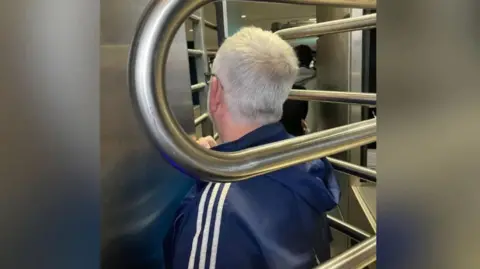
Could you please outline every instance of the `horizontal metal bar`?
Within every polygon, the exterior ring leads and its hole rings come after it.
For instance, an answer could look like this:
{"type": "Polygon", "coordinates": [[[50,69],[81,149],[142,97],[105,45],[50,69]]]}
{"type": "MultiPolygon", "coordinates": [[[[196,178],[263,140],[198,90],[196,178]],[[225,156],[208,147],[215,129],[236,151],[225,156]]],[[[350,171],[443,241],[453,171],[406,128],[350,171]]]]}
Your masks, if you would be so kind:
{"type": "Polygon", "coordinates": [[[330,21],[296,27],[281,30],[274,32],[284,39],[293,39],[311,37],[322,35],[360,30],[370,29],[376,27],[376,13],[367,15],[344,19],[330,21]]]}
{"type": "Polygon", "coordinates": [[[189,49],[187,50],[189,55],[192,56],[202,56],[204,52],[201,50],[191,49],[189,49]]]}
{"type": "Polygon", "coordinates": [[[318,101],[332,103],[355,104],[373,107],[376,106],[376,94],[372,93],[344,92],[346,91],[331,91],[309,90],[298,90],[292,89],[289,95],[289,99],[296,100],[314,101],[318,101]]]}
{"type": "MultiPolygon", "coordinates": [[[[215,182],[231,182],[243,180],[259,175],[341,152],[376,141],[376,120],[373,119],[265,145],[255,147],[240,151],[227,153],[208,150],[203,148],[189,138],[175,119],[168,103],[166,87],[166,75],[165,70],[169,50],[175,35],[187,17],[200,7],[214,1],[210,0],[186,1],[182,0],[171,0],[169,1],[152,1],[143,14],[136,32],[130,52],[128,73],[132,102],[138,115],[153,143],[176,167],[181,167],[184,172],[206,181],[215,182]],[[157,56],[159,61],[154,61],[157,56]]],[[[282,1],[278,0],[274,2],[298,4],[330,4],[334,2],[340,5],[355,7],[356,0],[342,1],[320,0],[314,1],[286,0],[282,1]]]]}
{"type": "Polygon", "coordinates": [[[360,269],[365,267],[372,263],[376,260],[376,235],[358,244],[339,255],[314,268],[317,269],[360,269]]]}
{"type": "Polygon", "coordinates": [[[217,52],[218,51],[214,51],[208,50],[207,53],[208,56],[215,56],[217,52]]]}
{"type": "Polygon", "coordinates": [[[332,165],[335,170],[351,175],[364,179],[373,183],[377,183],[377,173],[375,170],[371,169],[344,161],[337,159],[329,157],[327,157],[328,160],[332,165]]]}
{"type": "Polygon", "coordinates": [[[198,91],[205,88],[206,86],[207,88],[207,84],[204,82],[200,82],[202,83],[198,83],[191,86],[191,90],[194,92],[198,91]]]}
{"type": "MultiPolygon", "coordinates": [[[[215,25],[215,24],[204,19],[204,23],[206,27],[211,28],[209,29],[217,30],[217,25],[215,25]]],[[[193,14],[189,17],[192,21],[199,22],[201,20],[200,16],[193,14]]]]}
{"type": "Polygon", "coordinates": [[[195,119],[194,122],[195,126],[197,126],[207,119],[208,117],[208,113],[205,113],[195,119]]]}
{"type": "Polygon", "coordinates": [[[344,222],[330,215],[327,215],[327,219],[329,224],[331,228],[333,228],[355,240],[359,242],[363,241],[371,237],[371,235],[364,231],[354,226],[344,222]]]}

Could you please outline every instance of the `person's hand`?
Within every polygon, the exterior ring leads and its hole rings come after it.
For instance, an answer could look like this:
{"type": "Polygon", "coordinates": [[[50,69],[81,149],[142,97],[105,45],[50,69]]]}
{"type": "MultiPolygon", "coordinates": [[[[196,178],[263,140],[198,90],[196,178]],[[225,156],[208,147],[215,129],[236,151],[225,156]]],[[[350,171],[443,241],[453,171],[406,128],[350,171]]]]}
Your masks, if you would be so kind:
{"type": "Polygon", "coordinates": [[[207,136],[205,137],[199,138],[196,142],[200,145],[208,149],[209,149],[216,146],[217,144],[213,137],[211,136],[207,136]]]}

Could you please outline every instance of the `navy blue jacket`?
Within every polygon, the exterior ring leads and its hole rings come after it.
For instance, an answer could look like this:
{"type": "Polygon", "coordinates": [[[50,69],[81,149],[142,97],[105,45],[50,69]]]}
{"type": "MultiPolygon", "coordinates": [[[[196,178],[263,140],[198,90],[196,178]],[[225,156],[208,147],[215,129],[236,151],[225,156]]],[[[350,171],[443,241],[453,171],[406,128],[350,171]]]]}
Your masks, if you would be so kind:
{"type": "MultiPolygon", "coordinates": [[[[255,268],[296,269],[311,268],[317,264],[317,260],[324,261],[330,257],[319,257],[318,252],[329,248],[328,229],[324,213],[337,205],[339,192],[331,167],[325,159],[311,163],[293,166],[236,183],[206,183],[199,180],[185,199],[178,211],[173,226],[165,242],[165,251],[166,267],[173,269],[242,269],[255,268]]],[[[214,150],[225,152],[235,151],[286,139],[291,137],[279,123],[264,126],[248,134],[236,141],[219,145],[214,150]]]]}

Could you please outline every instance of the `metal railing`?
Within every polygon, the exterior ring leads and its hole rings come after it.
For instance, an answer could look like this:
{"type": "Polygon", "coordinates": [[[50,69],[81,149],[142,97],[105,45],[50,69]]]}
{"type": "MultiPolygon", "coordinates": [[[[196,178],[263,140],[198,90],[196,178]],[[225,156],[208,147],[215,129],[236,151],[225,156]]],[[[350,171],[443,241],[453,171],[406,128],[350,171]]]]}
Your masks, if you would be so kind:
{"type": "Polygon", "coordinates": [[[371,14],[362,16],[350,18],[331,21],[324,22],[291,28],[280,30],[275,33],[285,39],[293,39],[309,37],[317,36],[327,34],[339,33],[343,32],[347,32],[355,30],[362,30],[374,28],[376,25],[376,14],[371,14]]]}
{"type": "MultiPolygon", "coordinates": [[[[134,105],[155,145],[163,152],[169,155],[172,161],[181,166],[188,172],[196,175],[206,180],[218,182],[229,182],[247,179],[251,177],[340,152],[374,142],[376,138],[376,120],[370,120],[287,140],[232,153],[213,152],[202,148],[188,138],[172,115],[166,96],[165,83],[165,66],[169,49],[175,33],[190,13],[213,0],[186,1],[167,1],[155,2],[147,8],[133,42],[129,66],[129,80],[134,105]],[[155,57],[157,55],[161,72],[158,73],[158,86],[153,75],[155,57]]],[[[323,3],[323,1],[298,1],[291,0],[278,2],[301,3],[323,3]]]]}
{"type": "Polygon", "coordinates": [[[187,49],[188,54],[191,56],[201,56],[203,55],[203,51],[201,50],[191,49],[187,49]]]}
{"type": "Polygon", "coordinates": [[[193,92],[195,92],[199,90],[203,89],[208,85],[204,82],[200,82],[200,83],[195,84],[191,86],[192,93],[193,92]]]}
{"type": "Polygon", "coordinates": [[[371,237],[371,235],[364,231],[354,226],[344,222],[330,215],[327,215],[327,220],[330,227],[341,232],[346,235],[358,242],[361,242],[371,237]]]}
{"type": "Polygon", "coordinates": [[[358,244],[339,255],[314,268],[317,269],[341,269],[339,268],[348,269],[361,269],[368,265],[372,263],[376,260],[376,235],[358,244]]]}
{"type": "Polygon", "coordinates": [[[377,174],[375,170],[364,167],[330,157],[327,157],[328,161],[332,164],[333,168],[341,172],[361,178],[373,183],[377,183],[377,174]]]}
{"type": "MultiPolygon", "coordinates": [[[[358,147],[376,141],[376,118],[307,135],[231,153],[216,152],[204,149],[189,138],[174,118],[168,102],[165,84],[165,67],[170,46],[178,29],[187,18],[199,21],[203,18],[191,14],[197,9],[215,0],[171,0],[169,1],[152,1],[143,14],[131,47],[128,70],[132,101],[134,106],[155,146],[173,162],[182,167],[184,171],[204,180],[214,182],[230,182],[244,180],[248,178],[358,147]],[[154,72],[159,65],[159,72],[154,72]]],[[[288,39],[370,28],[374,26],[375,18],[365,19],[364,15],[362,19],[322,23],[299,29],[293,28],[277,32],[281,37],[288,39]]],[[[371,237],[317,268],[355,268],[359,265],[366,265],[375,260],[376,237],[371,237]]],[[[375,8],[376,1],[369,0],[281,0],[269,1],[264,0],[256,2],[271,2],[316,5],[329,5],[359,8],[375,8]]],[[[204,22],[206,26],[217,29],[212,23],[204,22]]]]}
{"type": "Polygon", "coordinates": [[[373,107],[377,106],[376,105],[376,94],[372,93],[345,92],[343,91],[330,91],[308,90],[299,90],[291,89],[290,93],[288,98],[294,100],[317,101],[327,102],[332,103],[355,104],[373,107]]]}
{"type": "Polygon", "coordinates": [[[207,119],[208,119],[209,115],[208,117],[208,113],[205,113],[195,119],[194,121],[194,125],[197,126],[207,119]]]}
{"type": "MultiPolygon", "coordinates": [[[[214,30],[217,30],[217,25],[216,25],[213,23],[206,20],[204,20],[204,23],[206,27],[214,30]]],[[[197,15],[193,14],[192,13],[189,18],[194,21],[199,22],[201,19],[201,17],[197,15]]]]}

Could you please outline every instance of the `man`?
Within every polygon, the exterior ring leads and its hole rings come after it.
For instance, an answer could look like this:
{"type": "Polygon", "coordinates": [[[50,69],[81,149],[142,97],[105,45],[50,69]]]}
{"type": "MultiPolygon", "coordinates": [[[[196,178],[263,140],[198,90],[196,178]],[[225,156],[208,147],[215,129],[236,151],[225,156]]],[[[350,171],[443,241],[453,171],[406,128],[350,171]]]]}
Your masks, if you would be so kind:
{"type": "MultiPolygon", "coordinates": [[[[317,85],[316,69],[309,68],[313,60],[313,51],[309,46],[305,45],[299,45],[295,47],[295,51],[299,62],[299,69],[297,77],[295,82],[294,89],[299,89],[318,90],[322,88],[317,85]]],[[[320,104],[317,102],[310,102],[308,114],[306,120],[311,128],[315,131],[321,130],[325,129],[325,125],[320,122],[318,122],[317,118],[322,118],[322,113],[320,104]]]]}
{"type": "MultiPolygon", "coordinates": [[[[317,227],[324,213],[337,205],[334,198],[321,179],[309,174],[303,165],[297,165],[235,183],[209,183],[198,180],[178,211],[169,236],[165,242],[167,268],[180,269],[225,269],[271,268],[280,269],[309,269],[317,264],[316,248],[325,232],[317,227]]],[[[227,38],[217,52],[212,68],[213,73],[210,82],[208,102],[209,114],[224,144],[216,146],[212,138],[198,141],[215,151],[232,152],[286,139],[290,137],[279,121],[282,115],[282,107],[296,78],[298,65],[295,53],[289,45],[276,35],[258,28],[248,27],[227,38]]]]}
{"type": "Polygon", "coordinates": [[[313,51],[309,46],[305,45],[299,45],[295,47],[295,51],[298,58],[299,64],[299,69],[295,84],[301,86],[305,87],[305,88],[310,90],[317,89],[316,76],[316,71],[310,68],[310,64],[312,63],[313,59],[313,51]]]}

